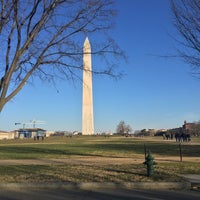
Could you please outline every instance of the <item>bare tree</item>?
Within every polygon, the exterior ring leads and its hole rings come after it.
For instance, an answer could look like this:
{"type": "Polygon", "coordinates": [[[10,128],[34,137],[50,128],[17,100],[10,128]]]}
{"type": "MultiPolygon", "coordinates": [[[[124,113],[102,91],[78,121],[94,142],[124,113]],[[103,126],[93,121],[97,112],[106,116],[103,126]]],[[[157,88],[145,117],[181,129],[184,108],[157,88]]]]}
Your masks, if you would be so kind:
{"type": "Polygon", "coordinates": [[[131,126],[126,124],[124,121],[120,121],[118,125],[117,124],[116,133],[117,133],[121,135],[125,135],[130,133],[132,130],[131,126]]]}
{"type": "Polygon", "coordinates": [[[200,74],[200,0],[170,0],[171,4],[171,7],[174,18],[174,25],[177,30],[179,34],[178,37],[175,38],[177,42],[181,45],[181,48],[178,48],[179,56],[184,59],[185,62],[190,64],[193,68],[195,73],[200,74]]]}
{"type": "Polygon", "coordinates": [[[123,53],[113,40],[107,36],[113,24],[112,20],[116,13],[114,9],[114,4],[112,0],[23,0],[0,0],[0,89],[0,111],[2,111],[4,105],[12,99],[23,87],[26,83],[32,81],[36,77],[52,82],[57,78],[65,78],[70,79],[79,78],[82,70],[82,49],[83,41],[86,35],[91,35],[96,37],[95,44],[93,44],[93,54],[103,56],[106,61],[110,61],[105,68],[98,66],[94,69],[94,73],[102,74],[115,75],[113,64],[116,60],[115,56],[123,56],[123,53]],[[109,53],[109,60],[105,59],[109,53]]]}

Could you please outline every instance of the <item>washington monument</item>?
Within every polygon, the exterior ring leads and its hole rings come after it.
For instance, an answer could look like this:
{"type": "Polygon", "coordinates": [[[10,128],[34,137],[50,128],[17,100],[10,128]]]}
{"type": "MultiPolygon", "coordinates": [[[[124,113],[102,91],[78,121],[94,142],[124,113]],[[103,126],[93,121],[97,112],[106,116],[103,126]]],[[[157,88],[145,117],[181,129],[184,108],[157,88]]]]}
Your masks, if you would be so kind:
{"type": "Polygon", "coordinates": [[[94,128],[93,109],[93,102],[92,83],[92,71],[91,52],[91,48],[90,43],[87,37],[86,38],[84,43],[83,52],[83,85],[82,90],[83,88],[82,95],[82,134],[85,135],[89,135],[94,134],[94,128]]]}

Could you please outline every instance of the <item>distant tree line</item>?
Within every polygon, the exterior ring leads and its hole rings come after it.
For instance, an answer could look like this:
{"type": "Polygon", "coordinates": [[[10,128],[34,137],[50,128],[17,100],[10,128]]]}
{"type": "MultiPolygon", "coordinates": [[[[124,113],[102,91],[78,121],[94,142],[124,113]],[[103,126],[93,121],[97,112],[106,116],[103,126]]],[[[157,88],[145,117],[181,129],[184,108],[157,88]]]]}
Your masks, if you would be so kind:
{"type": "Polygon", "coordinates": [[[142,136],[140,137],[145,136],[153,136],[158,132],[154,129],[143,129],[139,131],[137,131],[133,134],[136,136],[142,136]]]}

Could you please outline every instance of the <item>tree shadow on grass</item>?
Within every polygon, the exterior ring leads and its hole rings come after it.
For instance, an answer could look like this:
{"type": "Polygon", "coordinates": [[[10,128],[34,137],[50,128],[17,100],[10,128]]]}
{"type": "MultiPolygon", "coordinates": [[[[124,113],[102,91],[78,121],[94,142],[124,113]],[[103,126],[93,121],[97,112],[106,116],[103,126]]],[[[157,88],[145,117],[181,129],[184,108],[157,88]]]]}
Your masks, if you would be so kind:
{"type": "Polygon", "coordinates": [[[146,174],[142,172],[137,172],[129,171],[121,169],[106,169],[107,171],[114,172],[121,174],[126,174],[131,175],[129,174],[134,175],[141,176],[142,177],[146,177],[146,174]]]}
{"type": "MultiPolygon", "coordinates": [[[[140,154],[144,154],[144,144],[141,143],[137,144],[129,144],[131,143],[125,144],[112,144],[106,143],[104,144],[90,144],[90,148],[97,150],[100,149],[105,151],[106,152],[113,152],[117,153],[117,152],[121,153],[121,152],[129,154],[134,153],[140,154]]],[[[149,143],[146,146],[147,150],[149,150],[154,154],[169,156],[179,156],[180,152],[178,143],[169,144],[149,143]]],[[[184,144],[182,145],[181,146],[183,155],[186,156],[194,157],[199,156],[200,149],[200,145],[196,145],[184,144]]]]}
{"type": "MultiPolygon", "coordinates": [[[[70,156],[71,155],[85,156],[120,157],[124,156],[126,153],[129,157],[134,154],[144,154],[144,144],[140,143],[132,143],[110,143],[78,144],[58,144],[56,145],[48,144],[33,146],[18,145],[6,146],[0,146],[0,159],[24,159],[48,157],[70,156]]],[[[179,145],[176,143],[171,144],[155,143],[148,143],[146,146],[148,151],[149,150],[153,153],[151,154],[156,154],[164,156],[179,156],[179,145]]],[[[183,156],[187,156],[194,157],[199,156],[200,149],[200,145],[196,145],[184,144],[182,147],[182,152],[183,156]]]]}
{"type": "Polygon", "coordinates": [[[47,148],[34,147],[14,146],[1,146],[0,149],[0,159],[27,159],[34,158],[53,157],[62,156],[75,155],[86,156],[90,156],[93,154],[85,153],[86,152],[81,153],[81,151],[77,151],[72,148],[71,150],[67,149],[51,149],[51,147],[47,148]]]}

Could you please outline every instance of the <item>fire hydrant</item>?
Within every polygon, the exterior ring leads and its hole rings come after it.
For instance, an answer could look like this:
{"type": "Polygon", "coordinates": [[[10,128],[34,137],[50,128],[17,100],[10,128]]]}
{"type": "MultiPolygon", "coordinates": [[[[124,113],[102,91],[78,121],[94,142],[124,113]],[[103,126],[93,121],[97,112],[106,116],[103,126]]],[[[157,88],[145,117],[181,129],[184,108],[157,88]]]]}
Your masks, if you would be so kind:
{"type": "Polygon", "coordinates": [[[153,175],[154,171],[154,165],[156,165],[156,162],[155,162],[153,157],[150,152],[151,151],[149,151],[145,159],[145,162],[143,164],[147,165],[147,176],[149,177],[153,175]]]}

